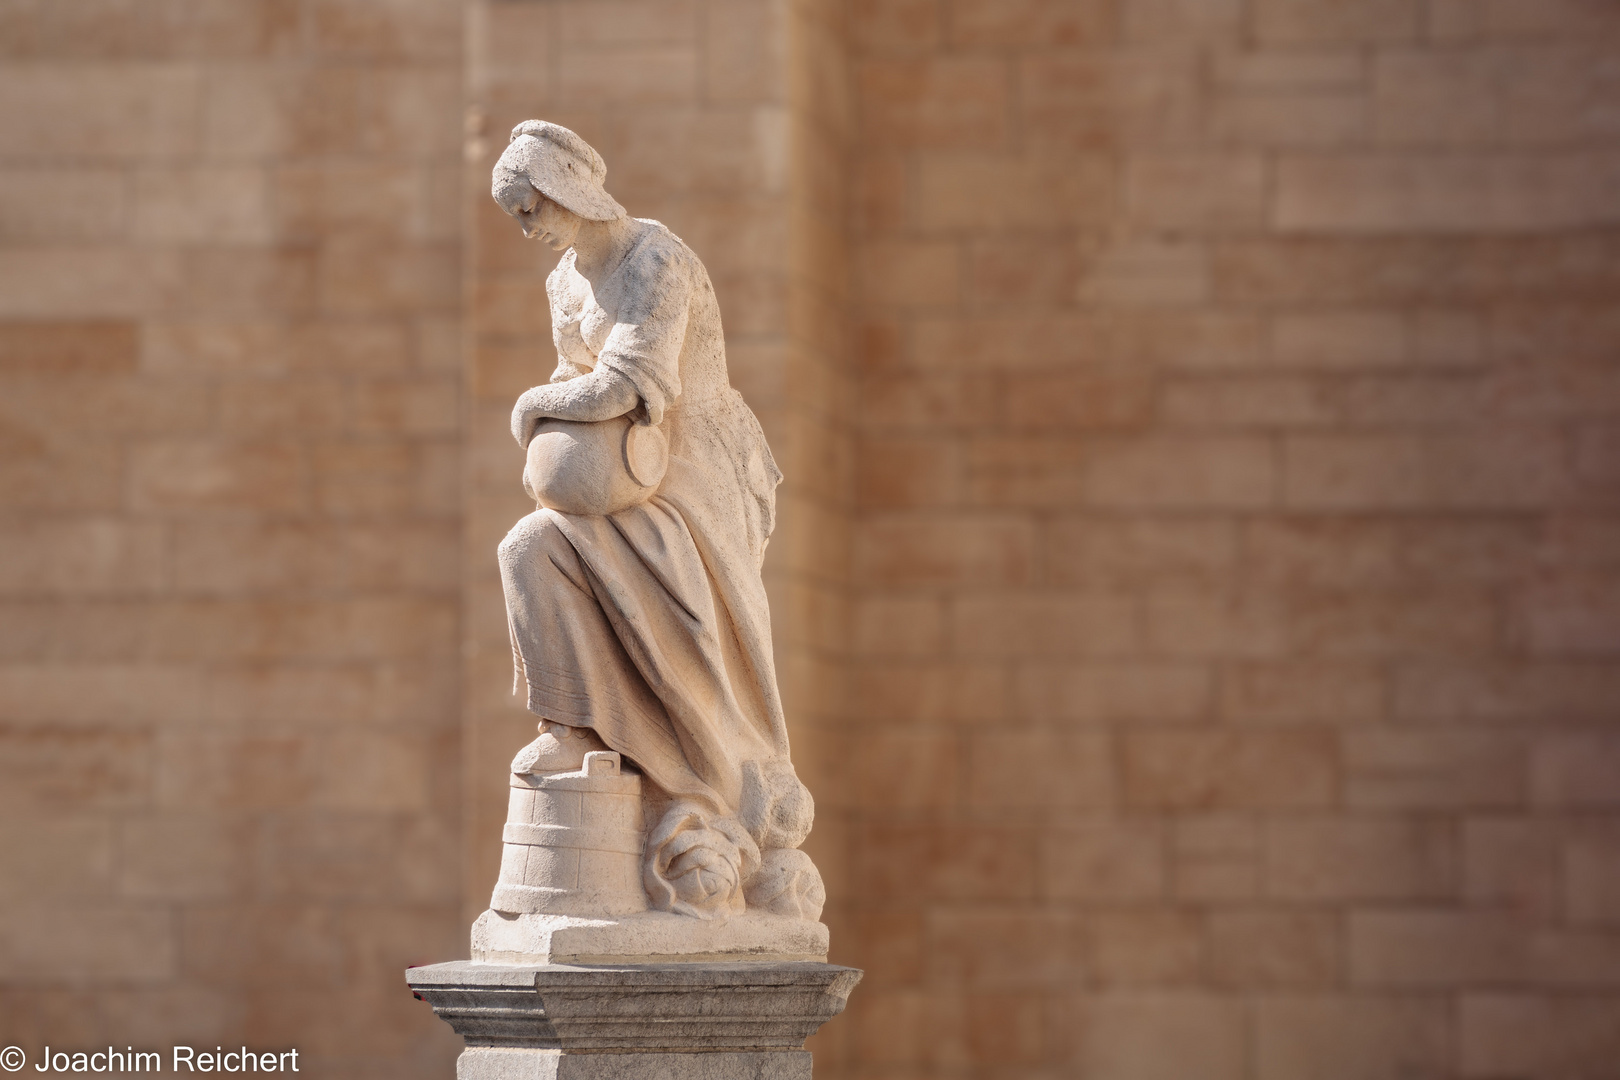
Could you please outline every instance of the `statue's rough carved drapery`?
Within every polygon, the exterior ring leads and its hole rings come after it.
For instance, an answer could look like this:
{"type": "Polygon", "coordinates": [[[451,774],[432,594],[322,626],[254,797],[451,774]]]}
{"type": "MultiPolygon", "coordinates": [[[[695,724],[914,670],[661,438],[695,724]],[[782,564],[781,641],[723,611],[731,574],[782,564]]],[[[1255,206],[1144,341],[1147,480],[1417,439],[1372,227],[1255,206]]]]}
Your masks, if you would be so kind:
{"type": "Polygon", "coordinates": [[[641,877],[650,908],[713,919],[752,909],[814,920],[824,897],[818,873],[799,847],[811,827],[813,801],[794,773],[776,680],[761,563],[773,525],[778,471],[757,420],[728,379],[719,308],[707,272],[698,257],[661,223],[630,218],[605,189],[602,157],[575,133],[552,123],[519,124],[493,173],[492,195],[526,232],[564,254],[546,282],[558,362],[549,384],[523,393],[513,411],[513,434],[529,455],[524,484],[540,506],[512,529],[498,551],[519,683],[542,732],[513,762],[514,780],[581,771],[589,751],[615,751],[642,778],[643,842],[641,877]]]}

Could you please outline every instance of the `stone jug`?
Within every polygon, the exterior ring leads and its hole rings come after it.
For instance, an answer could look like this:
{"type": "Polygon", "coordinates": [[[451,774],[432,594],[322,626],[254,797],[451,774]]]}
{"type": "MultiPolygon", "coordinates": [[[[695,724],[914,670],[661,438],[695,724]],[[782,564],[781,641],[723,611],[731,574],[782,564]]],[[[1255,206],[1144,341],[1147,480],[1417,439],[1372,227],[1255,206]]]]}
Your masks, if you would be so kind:
{"type": "Polygon", "coordinates": [[[579,422],[549,418],[540,420],[528,445],[523,487],[539,505],[568,514],[595,516],[616,513],[645,501],[655,492],[668,466],[668,445],[661,428],[624,416],[600,422],[579,422]]]}

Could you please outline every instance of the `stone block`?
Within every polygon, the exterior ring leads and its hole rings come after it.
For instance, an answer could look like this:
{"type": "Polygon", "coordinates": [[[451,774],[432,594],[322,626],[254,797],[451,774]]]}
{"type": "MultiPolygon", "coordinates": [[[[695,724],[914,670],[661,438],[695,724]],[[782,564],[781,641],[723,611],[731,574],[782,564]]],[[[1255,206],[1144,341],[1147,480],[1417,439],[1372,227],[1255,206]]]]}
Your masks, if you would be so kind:
{"type": "Polygon", "coordinates": [[[1091,724],[1184,723],[1209,717],[1213,678],[1207,667],[1195,664],[1139,664],[1120,661],[1103,664],[1048,663],[1019,665],[1013,692],[1016,712],[1034,721],[1091,724]]]}
{"type": "Polygon", "coordinates": [[[899,903],[929,900],[984,901],[1032,899],[1036,894],[1038,837],[1034,829],[1007,825],[894,823],[873,822],[858,829],[854,841],[854,864],[871,897],[899,903]]]}
{"type": "Polygon", "coordinates": [[[1337,418],[1338,410],[1320,382],[1292,377],[1261,376],[1169,381],[1164,387],[1160,410],[1166,424],[1187,428],[1236,428],[1240,429],[1325,426],[1337,418]]]}
{"type": "Polygon", "coordinates": [[[0,249],[0,316],[7,319],[78,320],[122,319],[173,307],[185,290],[185,269],[180,252],[137,247],[111,248],[50,246],[8,247],[0,249]]]}
{"type": "Polygon", "coordinates": [[[1134,603],[1130,599],[1103,593],[1037,593],[1009,592],[1002,595],[965,597],[953,606],[949,625],[953,650],[965,655],[1015,657],[1064,655],[1075,656],[1119,655],[1134,651],[1140,639],[1134,603]]]}
{"type": "Polygon", "coordinates": [[[1299,996],[1265,998],[1256,1007],[1255,1076],[1260,1080],[1295,1080],[1306,1075],[1316,1080],[1381,1080],[1400,1075],[1445,1075],[1451,1066],[1452,1023],[1449,1003],[1441,998],[1408,996],[1377,999],[1342,996],[1299,996]]]}
{"type": "Polygon", "coordinates": [[[903,596],[889,597],[875,596],[857,603],[854,610],[854,637],[867,655],[923,656],[944,652],[948,625],[945,607],[933,598],[903,596]]]}
{"type": "Polygon", "coordinates": [[[1611,576],[1582,575],[1559,578],[1548,575],[1549,579],[1530,588],[1523,602],[1528,641],[1532,654],[1598,657],[1611,656],[1620,651],[1620,618],[1616,612],[1616,601],[1620,596],[1620,583],[1611,576]]]}
{"type": "Polygon", "coordinates": [[[1398,312],[1369,310],[1306,314],[1282,313],[1272,323],[1271,358],[1280,365],[1318,370],[1352,370],[1368,368],[1398,368],[1407,365],[1407,324],[1398,312]]]}
{"type": "Polygon", "coordinates": [[[1066,911],[1039,911],[1003,906],[940,910],[928,915],[926,972],[930,985],[970,987],[974,992],[1004,992],[1010,988],[1065,987],[1084,980],[1088,966],[1086,924],[1077,913],[1066,911]]]}
{"type": "Polygon", "coordinates": [[[1264,220],[1268,194],[1266,161],[1257,155],[1155,154],[1132,154],[1127,160],[1125,174],[1126,217],[1141,228],[1162,230],[1216,231],[1251,228],[1264,220]]]}
{"type": "Polygon", "coordinates": [[[1571,480],[1560,441],[1547,433],[1531,431],[1485,437],[1472,435],[1336,434],[1289,436],[1282,449],[1282,484],[1284,504],[1305,509],[1393,509],[1418,506],[1484,510],[1540,507],[1561,500],[1570,489],[1571,480]]]}
{"type": "Polygon", "coordinates": [[[1609,224],[1617,214],[1606,198],[1619,164],[1604,156],[1576,154],[1527,158],[1492,156],[1411,156],[1368,158],[1341,156],[1286,157],[1277,164],[1274,222],[1281,230],[1320,233],[1464,233],[1475,236],[1501,232],[1546,232],[1609,224]]]}
{"type": "Polygon", "coordinates": [[[1105,734],[1057,732],[1038,730],[1002,730],[990,735],[969,735],[966,740],[966,757],[970,765],[965,771],[968,807],[990,815],[1051,812],[1065,813],[1074,809],[1108,807],[1114,800],[1114,771],[1111,742],[1105,734]]]}
{"type": "Polygon", "coordinates": [[[940,731],[948,722],[1001,720],[1012,716],[1010,677],[1003,664],[950,658],[936,658],[917,661],[880,660],[852,665],[848,673],[850,718],[886,724],[918,722],[940,731]]]}
{"type": "Polygon", "coordinates": [[[146,814],[123,821],[118,828],[120,851],[118,870],[118,891],[125,896],[193,901],[242,896],[248,889],[253,834],[249,824],[232,816],[197,814],[146,814]]]}
{"type": "Polygon", "coordinates": [[[132,229],[135,240],[155,244],[266,244],[272,239],[274,219],[270,211],[269,185],[264,169],[247,167],[185,168],[144,168],[134,175],[132,229]]]}
{"type": "Polygon", "coordinates": [[[1534,741],[1530,749],[1530,794],[1532,803],[1541,806],[1577,808],[1613,806],[1620,798],[1620,739],[1608,733],[1553,735],[1534,741]]]}
{"type": "Polygon", "coordinates": [[[1211,913],[1208,924],[1210,977],[1216,984],[1243,990],[1326,990],[1339,984],[1344,966],[1340,916],[1332,911],[1283,908],[1239,908],[1211,913]]]}
{"type": "Polygon", "coordinates": [[[1225,667],[1220,682],[1219,712],[1224,720],[1269,723],[1319,722],[1326,723],[1353,723],[1381,719],[1386,710],[1387,677],[1374,664],[1291,661],[1250,663],[1225,667]]]}
{"type": "Polygon", "coordinates": [[[1562,903],[1563,854],[1556,825],[1544,819],[1497,815],[1464,820],[1461,839],[1463,896],[1471,905],[1503,907],[1538,918],[1552,919],[1562,903]]]}
{"type": "Polygon", "coordinates": [[[0,923],[0,977],[9,982],[26,981],[35,985],[87,983],[97,979],[140,985],[163,984],[174,980],[179,970],[179,947],[172,912],[165,906],[97,898],[73,902],[32,899],[6,903],[0,923]]]}
{"type": "Polygon", "coordinates": [[[1273,502],[1276,479],[1273,448],[1267,439],[1254,437],[1233,436],[1229,437],[1145,438],[1096,440],[1084,466],[1087,501],[1095,505],[1126,508],[1235,509],[1265,506],[1273,502]]]}
{"type": "Polygon", "coordinates": [[[1109,43],[1113,37],[1115,19],[1112,6],[1100,0],[1014,0],[992,4],[983,0],[950,0],[946,5],[947,39],[951,45],[969,48],[1000,47],[1028,48],[1034,46],[1097,46],[1109,43]]]}
{"type": "Polygon", "coordinates": [[[396,0],[382,5],[364,0],[315,0],[306,16],[306,40],[313,53],[328,58],[378,63],[453,64],[460,58],[462,21],[456,8],[439,0],[396,0]]]}
{"type": "Polygon", "coordinates": [[[1502,124],[1501,95],[1496,87],[1505,76],[1502,54],[1473,50],[1443,53],[1413,50],[1382,50],[1372,61],[1374,127],[1378,140],[1389,144],[1432,147],[1453,145],[1488,144],[1500,136],[1502,124]]]}
{"type": "Polygon", "coordinates": [[[961,296],[962,274],[960,254],[954,244],[935,241],[879,242],[865,245],[860,254],[859,271],[862,290],[870,302],[909,308],[940,308],[956,303],[961,296]]]}
{"type": "Polygon", "coordinates": [[[805,1051],[762,1054],[748,1052],[572,1054],[557,1050],[530,1050],[494,1047],[467,1048],[457,1060],[457,1080],[666,1080],[811,1080],[813,1055],[805,1051]]]}
{"type": "Polygon", "coordinates": [[[1064,305],[1073,297],[1081,272],[1081,257],[1070,239],[1059,234],[1026,235],[992,241],[977,238],[966,247],[967,295],[976,309],[990,311],[1010,306],[1044,308],[1064,305]]]}
{"type": "Polygon", "coordinates": [[[842,1010],[860,971],[816,963],[629,965],[597,968],[451,963],[409,969],[406,976],[414,992],[473,1044],[458,1063],[458,1075],[493,1080],[521,1077],[602,1077],[627,1075],[759,1080],[778,1076],[809,1079],[809,1056],[802,1049],[805,1038],[842,1010]]]}
{"type": "MultiPolygon", "coordinates": [[[[472,962],[485,969],[507,969],[514,965],[641,967],[665,965],[732,965],[734,970],[746,970],[766,964],[824,962],[829,938],[827,927],[814,920],[750,910],[723,921],[709,919],[694,925],[690,916],[646,910],[579,916],[528,912],[520,914],[491,909],[481,914],[472,927],[472,962]]],[[[505,874],[496,888],[496,901],[501,901],[506,885],[505,874]]]]}
{"type": "Polygon", "coordinates": [[[1199,986],[1204,980],[1207,966],[1203,921],[1198,914],[1184,910],[1137,906],[1130,909],[1098,912],[1092,919],[1092,957],[1097,985],[1116,991],[1131,988],[1199,986]]]}
{"type": "Polygon", "coordinates": [[[1001,382],[1003,421],[1023,430],[1133,427],[1151,418],[1158,381],[1146,372],[1122,368],[1091,367],[1060,373],[1008,374],[1001,382]]]}
{"type": "Polygon", "coordinates": [[[47,815],[34,810],[29,821],[11,820],[0,826],[0,864],[8,867],[8,873],[0,882],[0,903],[51,897],[93,897],[110,892],[116,831],[111,822],[100,817],[47,815]]]}
{"type": "MultiPolygon", "coordinates": [[[[1394,677],[1393,712],[1398,717],[1419,720],[1473,720],[1504,721],[1551,718],[1568,721],[1596,719],[1606,715],[1606,705],[1620,689],[1620,677],[1602,662],[1573,662],[1547,659],[1514,664],[1496,662],[1485,664],[1431,662],[1408,665],[1394,677]]],[[[1573,763],[1585,753],[1577,744],[1566,754],[1552,753],[1573,763]]]]}
{"type": "Polygon", "coordinates": [[[1528,972],[1526,924],[1509,913],[1452,909],[1388,909],[1351,911],[1347,926],[1348,971],[1351,985],[1362,987],[1447,987],[1511,985],[1525,978],[1528,972]]]}
{"type": "Polygon", "coordinates": [[[0,235],[9,243],[22,242],[103,241],[126,236],[129,229],[129,194],[125,176],[117,169],[56,170],[43,168],[9,168],[0,173],[0,235]],[[88,204],[101,207],[94,215],[84,212],[88,204]]]}
{"type": "Polygon", "coordinates": [[[954,732],[923,729],[878,730],[870,735],[870,750],[856,765],[859,804],[887,810],[940,811],[960,803],[964,771],[962,739],[954,732]]]}
{"type": "Polygon", "coordinates": [[[971,581],[1012,586],[1029,582],[1033,572],[1035,531],[1032,523],[1000,518],[896,518],[884,516],[858,528],[855,539],[855,573],[858,580],[886,586],[938,585],[971,581]]]}
{"type": "Polygon", "coordinates": [[[1283,655],[1296,648],[1291,606],[1275,593],[1234,597],[1206,588],[1179,590],[1163,589],[1146,601],[1147,642],[1153,653],[1180,659],[1265,659],[1283,655]]]}
{"type": "Polygon", "coordinates": [[[1081,467],[1086,457],[1086,446],[1073,434],[1022,437],[997,435],[971,440],[963,450],[963,483],[965,497],[978,505],[1017,508],[1042,508],[1071,505],[1080,499],[1085,480],[1081,467]]]}
{"type": "Polygon", "coordinates": [[[1563,853],[1563,888],[1565,915],[1573,923],[1579,925],[1612,925],[1620,921],[1620,836],[1595,836],[1577,838],[1565,845],[1563,853]]]}
{"type": "Polygon", "coordinates": [[[936,58],[875,59],[862,62],[856,67],[856,92],[861,102],[861,136],[863,144],[933,148],[970,147],[981,152],[1004,145],[1007,135],[1008,107],[1012,81],[1006,64],[998,59],[975,56],[943,56],[936,58]]]}
{"type": "Polygon", "coordinates": [[[1363,55],[1356,50],[1307,47],[1298,49],[1266,48],[1241,51],[1221,50],[1214,55],[1212,78],[1217,87],[1252,92],[1344,90],[1363,86],[1367,78],[1367,64],[1363,55]]]}
{"type": "Polygon", "coordinates": [[[1251,816],[1234,813],[1181,814],[1174,827],[1171,845],[1174,895],[1185,900],[1244,900],[1259,896],[1262,888],[1263,848],[1260,828],[1251,816]]]}
{"type": "MultiPolygon", "coordinates": [[[[789,88],[782,76],[789,43],[782,9],[741,0],[712,0],[706,7],[702,84],[706,99],[726,101],[780,101],[789,88]]],[[[848,74],[834,59],[819,57],[806,66],[813,68],[812,79],[819,75],[834,93],[845,89],[834,75],[848,74]]],[[[646,6],[660,15],[647,21],[644,25],[655,26],[672,15],[663,11],[666,5],[654,4],[646,6]]],[[[661,40],[676,40],[686,26],[671,27],[661,40]]],[[[804,22],[792,26],[797,33],[808,37],[811,32],[804,22]]],[[[809,88],[792,87],[813,102],[823,95],[810,96],[809,88]]]]}
{"type": "Polygon", "coordinates": [[[1205,994],[1160,993],[1093,997],[1082,999],[1075,1007],[1077,1057],[1085,1075],[1130,1077],[1140,1080],[1183,1080],[1193,1074],[1209,1080],[1236,1080],[1248,1074],[1247,1009],[1243,1003],[1205,994]]]}
{"type": "Polygon", "coordinates": [[[1101,901],[1124,902],[1149,900],[1164,895],[1169,866],[1163,828],[1156,823],[1108,818],[1092,818],[1073,824],[1049,828],[1039,836],[1039,879],[1042,899],[1066,901],[1101,901]]]}
{"type": "Polygon", "coordinates": [[[1344,790],[1346,805],[1360,809],[1437,809],[1508,808],[1525,805],[1528,785],[1524,740],[1518,736],[1479,731],[1367,729],[1346,733],[1344,744],[1344,790]]]}
{"type": "Polygon", "coordinates": [[[44,158],[66,156],[114,162],[180,157],[196,153],[202,72],[192,64],[119,65],[115,63],[69,64],[10,64],[0,76],[0,100],[29,101],[30,108],[9,113],[0,124],[0,137],[14,154],[44,158]]]}
{"type": "Polygon", "coordinates": [[[453,313],[459,300],[459,268],[454,250],[446,245],[410,244],[377,241],[367,237],[343,237],[324,244],[316,271],[315,289],[321,311],[342,316],[377,316],[429,312],[437,314],[453,313]]]}
{"type": "Polygon", "coordinates": [[[1309,731],[1248,731],[1237,732],[1211,731],[1133,731],[1124,735],[1123,787],[1125,803],[1131,807],[1188,810],[1228,808],[1308,808],[1328,805],[1334,800],[1338,768],[1335,740],[1329,733],[1309,731]]]}
{"type": "Polygon", "coordinates": [[[873,0],[873,2],[856,6],[850,13],[850,29],[852,40],[861,52],[876,55],[927,50],[942,40],[942,12],[935,0],[873,0]]]}
{"type": "Polygon", "coordinates": [[[1241,0],[1125,0],[1119,18],[1122,40],[1132,44],[1167,44],[1215,40],[1224,41],[1238,38],[1244,31],[1244,12],[1241,0]]]}
{"type": "Polygon", "coordinates": [[[1444,822],[1391,816],[1275,818],[1266,825],[1264,836],[1266,894],[1277,899],[1327,901],[1442,899],[1456,894],[1461,875],[1456,840],[1444,822]]]}
{"type": "Polygon", "coordinates": [[[1620,1031],[1613,1022],[1620,999],[1594,995],[1547,997],[1512,992],[1482,992],[1462,997],[1457,1017],[1458,1062],[1461,1075],[1469,1078],[1496,1076],[1506,1073],[1539,1076],[1603,1074],[1620,1055],[1620,1031]]]}
{"type": "Polygon", "coordinates": [[[1105,221],[1114,205],[1114,182],[1112,165],[1103,157],[1034,158],[976,157],[954,154],[924,156],[918,161],[911,215],[913,223],[923,231],[1044,229],[1105,221]]]}
{"type": "Polygon", "coordinates": [[[68,811],[77,814],[97,812],[125,813],[150,803],[154,765],[151,733],[138,727],[106,726],[107,716],[101,716],[97,725],[8,724],[0,728],[0,777],[0,803],[13,821],[27,814],[68,811]],[[83,759],[91,752],[107,755],[96,784],[83,783],[83,759]]]}
{"type": "Polygon", "coordinates": [[[1048,150],[1083,150],[1111,146],[1162,145],[1193,137],[1198,126],[1198,94],[1195,52],[1186,48],[1031,53],[1019,64],[1018,81],[1023,113],[1034,144],[1048,150]]]}
{"type": "Polygon", "coordinates": [[[1263,93],[1243,92],[1222,93],[1212,102],[1207,122],[1211,135],[1224,145],[1247,147],[1308,148],[1349,147],[1364,139],[1371,126],[1368,101],[1361,93],[1335,91],[1302,93],[1288,92],[1263,93]]]}
{"type": "Polygon", "coordinates": [[[1202,306],[1211,297],[1208,253],[1202,244],[1182,239],[1150,237],[1146,239],[1133,239],[1098,251],[1086,264],[1076,295],[1083,307],[1095,309],[1120,308],[1184,308],[1202,306]]]}
{"type": "Polygon", "coordinates": [[[163,587],[166,575],[164,565],[167,538],[161,525],[116,519],[75,517],[26,521],[0,525],[0,541],[9,556],[0,566],[0,595],[148,595],[163,587]]]}
{"type": "Polygon", "coordinates": [[[121,320],[66,321],[61,322],[27,320],[0,323],[0,372],[9,378],[20,375],[116,375],[133,373],[139,358],[139,326],[134,322],[121,320]]]}
{"type": "Polygon", "coordinates": [[[1238,556],[1238,528],[1229,520],[1211,516],[1152,517],[1136,515],[1057,517],[1047,528],[1047,572],[1055,583],[1100,588],[1213,584],[1235,570],[1238,556]]]}
{"type": "Polygon", "coordinates": [[[1421,34],[1423,9],[1418,0],[1259,0],[1252,13],[1253,28],[1263,42],[1341,44],[1411,41],[1421,34]]]}

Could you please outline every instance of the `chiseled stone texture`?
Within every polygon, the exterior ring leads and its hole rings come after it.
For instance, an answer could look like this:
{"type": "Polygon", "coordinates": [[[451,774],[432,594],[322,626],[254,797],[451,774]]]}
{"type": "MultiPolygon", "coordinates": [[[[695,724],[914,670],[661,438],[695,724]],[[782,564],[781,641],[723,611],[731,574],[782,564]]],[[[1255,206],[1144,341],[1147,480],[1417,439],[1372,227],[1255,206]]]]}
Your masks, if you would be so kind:
{"type": "Polygon", "coordinates": [[[402,965],[463,950],[457,836],[461,245],[458,200],[462,5],[456,0],[83,0],[69,4],[3,4],[0,20],[0,634],[0,1045],[51,1046],[297,1046],[307,1075],[443,1078],[457,1050],[453,1036],[393,986],[402,965]]]}
{"type": "Polygon", "coordinates": [[[834,934],[833,957],[870,971],[849,1012],[849,1076],[1461,1080],[1615,1075],[1614,1040],[1595,1018],[1620,1003],[1617,852],[1620,469],[1614,117],[1591,105],[1612,95],[1620,8],[1574,0],[876,0],[850,6],[856,137],[852,200],[857,433],[847,740],[867,748],[856,774],[851,933],[834,934]]]}
{"type": "Polygon", "coordinates": [[[517,1080],[521,1078],[673,1077],[682,1080],[808,1080],[812,1064],[803,1041],[842,1010],[862,972],[824,963],[695,963],[591,966],[490,964],[457,962],[413,968],[406,975],[411,989],[468,1042],[457,1070],[459,1080],[517,1080]]]}

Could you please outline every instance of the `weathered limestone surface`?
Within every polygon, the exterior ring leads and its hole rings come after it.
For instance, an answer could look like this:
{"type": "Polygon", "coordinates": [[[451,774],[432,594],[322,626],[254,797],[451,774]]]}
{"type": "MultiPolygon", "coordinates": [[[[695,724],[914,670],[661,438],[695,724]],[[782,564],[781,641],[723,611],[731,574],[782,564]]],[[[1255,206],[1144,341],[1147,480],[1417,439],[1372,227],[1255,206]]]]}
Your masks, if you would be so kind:
{"type": "Polygon", "coordinates": [[[803,1050],[803,1041],[842,1009],[861,972],[824,963],[754,963],[582,966],[445,963],[409,970],[409,985],[469,1044],[458,1065],[458,1080],[518,1080],[659,1077],[698,1080],[786,1080],[811,1076],[810,1055],[803,1050]]]}
{"type": "Polygon", "coordinates": [[[550,383],[524,392],[511,412],[511,433],[528,454],[522,483],[538,507],[512,529],[499,551],[516,674],[541,733],[512,760],[501,869],[489,909],[473,925],[472,961],[410,970],[409,983],[469,1044],[457,1066],[461,1080],[633,1076],[742,1080],[810,1077],[804,1040],[842,1007],[861,972],[826,964],[825,890],[815,866],[799,848],[813,824],[814,802],[793,771],[775,673],[761,563],[775,520],[777,470],[757,420],[729,383],[717,301],[703,264],[659,222],[632,220],[603,187],[606,164],[577,134],[553,123],[520,123],[493,172],[492,194],[502,209],[563,257],[547,281],[558,364],[550,383]]]}
{"type": "Polygon", "coordinates": [[[658,221],[632,219],[604,188],[607,164],[578,134],[556,124],[532,119],[516,126],[492,173],[492,197],[523,231],[562,256],[547,280],[556,363],[549,382],[521,393],[511,413],[511,434],[528,455],[523,481],[537,508],[515,525],[498,549],[517,680],[542,733],[514,759],[503,863],[492,912],[615,916],[648,909],[721,922],[752,909],[814,923],[826,896],[818,871],[800,848],[812,827],[814,801],[793,770],[775,668],[761,562],[775,523],[775,489],[781,478],[757,419],[729,381],[719,307],[706,269],[693,251],[658,221]]]}

